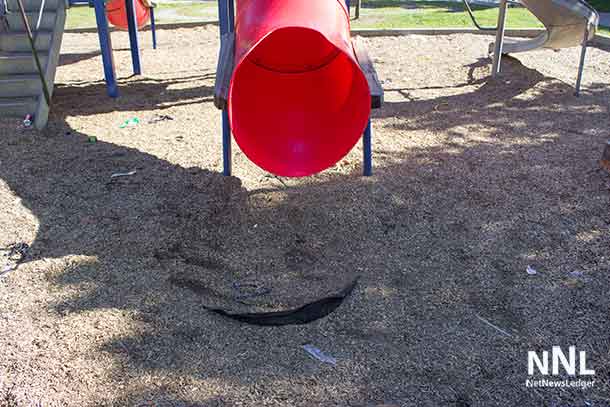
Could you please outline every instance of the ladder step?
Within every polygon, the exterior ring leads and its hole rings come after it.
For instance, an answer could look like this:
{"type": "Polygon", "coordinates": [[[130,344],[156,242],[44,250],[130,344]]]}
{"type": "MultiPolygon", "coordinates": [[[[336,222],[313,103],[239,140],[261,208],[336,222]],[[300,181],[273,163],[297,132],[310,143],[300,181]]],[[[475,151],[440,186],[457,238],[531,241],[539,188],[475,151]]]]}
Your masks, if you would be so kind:
{"type": "MultiPolygon", "coordinates": [[[[6,15],[6,18],[10,31],[24,32],[25,28],[21,14],[18,12],[11,12],[6,15]]],[[[53,29],[55,24],[56,14],[54,11],[44,11],[42,15],[40,23],[39,30],[45,30],[49,31],[53,29]]],[[[28,12],[26,14],[31,29],[34,33],[36,30],[36,24],[38,23],[39,13],[37,12],[28,12]]]]}
{"type": "Polygon", "coordinates": [[[40,78],[38,75],[11,75],[9,76],[4,76],[0,77],[0,98],[25,97],[35,97],[41,94],[42,90],[42,86],[40,78]]]}
{"type": "Polygon", "coordinates": [[[47,124],[49,108],[43,95],[44,84],[40,78],[31,47],[31,43],[26,32],[27,24],[34,32],[34,46],[46,79],[49,92],[52,96],[53,85],[65,22],[66,15],[65,10],[67,5],[65,0],[21,0],[25,10],[28,24],[23,23],[18,0],[0,0],[7,5],[6,21],[9,30],[0,33],[0,117],[15,117],[23,119],[28,114],[34,116],[34,125],[37,129],[41,129],[47,124]],[[39,29],[35,28],[40,17],[39,29]]]}
{"type": "Polygon", "coordinates": [[[38,100],[36,97],[16,97],[14,98],[0,98],[0,112],[2,112],[2,117],[13,117],[22,118],[29,114],[33,115],[36,109],[37,104],[38,100]]]}
{"type": "MultiPolygon", "coordinates": [[[[22,0],[23,5],[26,12],[37,12],[41,9],[42,0],[22,0]]],[[[54,10],[58,8],[59,1],[63,0],[44,0],[44,10],[54,10]]],[[[19,8],[17,0],[5,0],[7,5],[8,10],[18,12],[19,8]]]]}
{"type": "MultiPolygon", "coordinates": [[[[9,52],[30,52],[31,50],[29,40],[25,32],[5,32],[0,35],[0,51],[9,52]]],[[[37,50],[44,51],[48,51],[51,45],[52,31],[39,31],[36,37],[35,45],[37,50]]]]}
{"type": "MultiPolygon", "coordinates": [[[[31,52],[18,52],[12,53],[0,52],[0,77],[15,74],[35,74],[38,72],[31,52]]],[[[39,55],[40,61],[44,69],[48,59],[48,52],[40,52],[39,55]]]]}

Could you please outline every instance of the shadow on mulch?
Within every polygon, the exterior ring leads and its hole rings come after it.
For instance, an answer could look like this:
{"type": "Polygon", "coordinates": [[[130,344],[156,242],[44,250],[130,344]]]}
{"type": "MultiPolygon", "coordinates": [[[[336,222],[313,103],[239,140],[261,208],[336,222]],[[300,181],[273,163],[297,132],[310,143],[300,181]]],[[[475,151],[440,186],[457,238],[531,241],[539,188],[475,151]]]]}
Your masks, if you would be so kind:
{"type": "MultiPolygon", "coordinates": [[[[60,56],[58,66],[64,66],[73,64],[93,58],[101,55],[101,51],[96,50],[94,51],[81,52],[65,53],[61,53],[60,56]]],[[[113,52],[126,51],[130,51],[130,48],[113,48],[113,52]]],[[[96,34],[97,29],[92,31],[96,34]]]]}
{"type": "MultiPolygon", "coordinates": [[[[389,103],[375,115],[401,119],[390,126],[403,130],[426,129],[449,134],[445,145],[399,152],[375,151],[376,177],[365,179],[356,174],[307,180],[297,186],[246,191],[239,179],[199,168],[184,168],[138,150],[103,142],[87,143],[87,135],[70,128],[60,114],[92,115],[106,110],[95,102],[104,92],[104,84],[58,86],[61,98],[45,136],[9,136],[0,152],[0,176],[41,223],[32,248],[33,260],[77,254],[91,256],[96,260],[65,268],[49,278],[56,287],[84,285],[79,295],[56,305],[52,311],[64,315],[105,308],[130,311],[139,323],[139,333],[114,340],[101,349],[117,358],[117,373],[131,378],[145,372],[203,379],[217,378],[243,385],[265,373],[286,381],[309,376],[307,368],[274,362],[272,344],[297,332],[290,328],[250,329],[202,310],[201,303],[216,303],[241,309],[279,309],[319,297],[355,274],[363,274],[357,294],[332,315],[326,334],[348,346],[346,359],[365,351],[381,362],[373,362],[366,392],[354,391],[355,401],[390,393],[394,399],[421,405],[530,405],[581,400],[580,390],[566,389],[561,395],[552,390],[522,391],[526,350],[546,349],[555,344],[579,344],[596,361],[606,360],[610,279],[607,272],[610,237],[603,233],[595,243],[578,240],[579,234],[609,227],[607,177],[593,167],[598,140],[591,132],[606,123],[609,85],[595,84],[579,99],[572,97],[572,88],[507,59],[503,79],[489,80],[474,92],[430,100],[389,103]],[[247,303],[235,301],[234,282],[254,281],[273,290],[247,303]],[[467,144],[451,141],[464,136],[453,129],[478,123],[495,138],[467,144]],[[565,271],[586,267],[595,282],[576,289],[565,284],[565,271]],[[231,342],[258,343],[260,354],[244,359],[232,359],[231,342]],[[508,339],[479,327],[475,314],[493,321],[514,335],[508,339]],[[522,270],[532,263],[554,270],[533,285],[522,270]],[[176,278],[196,280],[207,289],[196,293],[170,283],[176,278]],[[110,180],[110,174],[136,169],[136,175],[110,180]],[[536,86],[536,97],[520,99],[519,95],[536,86]],[[422,387],[434,385],[434,392],[419,392],[422,387]]],[[[112,109],[138,110],[170,104],[211,102],[211,87],[166,91],[171,81],[142,80],[121,85],[122,98],[112,109]]],[[[152,400],[164,405],[193,406],[223,404],[226,398],[192,403],[182,397],[183,385],[176,384],[117,396],[129,406],[152,400]]],[[[601,380],[590,396],[602,399],[608,394],[607,369],[597,364],[601,380]]],[[[344,379],[331,374],[322,378],[326,385],[341,385],[344,379]]]]}
{"type": "Polygon", "coordinates": [[[131,76],[117,79],[120,94],[120,98],[114,99],[114,103],[98,103],[97,98],[106,96],[106,84],[104,80],[94,81],[72,82],[68,84],[58,84],[55,89],[55,93],[57,101],[54,105],[54,111],[64,111],[74,115],[86,116],[116,111],[135,111],[155,109],[162,110],[173,107],[213,101],[214,86],[199,86],[176,89],[174,85],[186,85],[192,82],[215,78],[213,73],[200,74],[169,79],[140,78],[131,76]]]}

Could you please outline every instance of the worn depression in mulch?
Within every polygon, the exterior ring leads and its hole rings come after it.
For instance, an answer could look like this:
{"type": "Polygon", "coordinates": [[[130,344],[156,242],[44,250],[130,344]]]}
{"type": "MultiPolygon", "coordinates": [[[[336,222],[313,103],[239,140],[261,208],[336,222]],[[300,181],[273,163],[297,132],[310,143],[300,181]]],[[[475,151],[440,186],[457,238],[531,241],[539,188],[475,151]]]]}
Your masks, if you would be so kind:
{"type": "MultiPolygon", "coordinates": [[[[149,33],[142,33],[144,76],[132,77],[126,32],[113,33],[121,96],[117,101],[106,97],[96,33],[66,33],[49,126],[42,134],[21,128],[18,121],[3,121],[0,130],[0,247],[23,242],[12,258],[24,260],[0,278],[0,402],[49,406],[300,406],[323,405],[358,406],[607,406],[610,401],[610,233],[610,176],[598,166],[605,143],[610,137],[610,49],[590,48],[581,98],[573,96],[579,49],[535,52],[504,59],[502,77],[490,79],[489,36],[462,35],[373,38],[366,40],[386,90],[386,105],[374,114],[374,177],[361,177],[361,145],[332,169],[304,179],[277,178],[257,168],[234,146],[234,177],[221,176],[220,116],[212,102],[218,41],[216,27],[159,29],[159,50],[151,50],[149,33]],[[527,388],[527,351],[550,351],[554,345],[586,351],[587,367],[595,370],[593,388],[527,388]],[[352,294],[330,316],[305,325],[262,327],[244,324],[207,311],[204,306],[220,306],[237,311],[286,310],[336,291],[357,275],[361,277],[352,294]],[[308,343],[336,359],[336,364],[319,362],[302,349],[308,343]],[[121,122],[138,117],[139,123],[120,129],[121,122]]],[[[570,378],[561,369],[559,379],[570,378]]]]}

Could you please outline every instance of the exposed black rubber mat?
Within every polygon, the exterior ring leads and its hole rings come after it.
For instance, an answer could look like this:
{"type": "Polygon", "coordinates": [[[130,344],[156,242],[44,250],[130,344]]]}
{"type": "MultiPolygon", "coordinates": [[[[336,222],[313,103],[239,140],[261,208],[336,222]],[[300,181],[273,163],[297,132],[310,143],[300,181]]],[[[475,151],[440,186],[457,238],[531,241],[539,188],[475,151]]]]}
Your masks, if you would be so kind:
{"type": "MultiPolygon", "coordinates": [[[[328,315],[338,308],[346,297],[352,292],[359,278],[357,277],[336,293],[331,295],[314,301],[294,309],[279,311],[255,313],[237,313],[221,308],[202,305],[205,309],[236,320],[250,324],[264,326],[275,326],[305,324],[319,319],[328,315]]],[[[190,286],[181,285],[191,290],[198,292],[190,286]]]]}

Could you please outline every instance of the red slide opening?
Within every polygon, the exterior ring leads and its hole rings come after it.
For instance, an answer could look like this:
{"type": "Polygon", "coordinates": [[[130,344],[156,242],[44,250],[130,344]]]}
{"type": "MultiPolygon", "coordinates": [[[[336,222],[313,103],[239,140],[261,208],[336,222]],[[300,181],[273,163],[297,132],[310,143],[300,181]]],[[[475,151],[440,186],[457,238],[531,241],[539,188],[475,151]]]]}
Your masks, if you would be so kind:
{"type": "MultiPolygon", "coordinates": [[[[109,23],[118,28],[124,29],[128,29],[128,23],[125,0],[111,0],[106,5],[106,12],[109,23]]],[[[140,0],[135,0],[135,10],[138,29],[144,27],[150,19],[150,11],[148,6],[140,0]]]]}
{"type": "Polygon", "coordinates": [[[234,137],[241,149],[255,164],[272,173],[283,176],[308,176],[332,166],[347,154],[360,138],[369,118],[371,101],[367,81],[355,59],[349,38],[349,23],[344,6],[339,1],[315,0],[304,2],[300,0],[242,0],[238,2],[236,28],[236,55],[238,63],[234,72],[229,95],[229,116],[234,137]]]}

